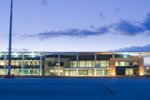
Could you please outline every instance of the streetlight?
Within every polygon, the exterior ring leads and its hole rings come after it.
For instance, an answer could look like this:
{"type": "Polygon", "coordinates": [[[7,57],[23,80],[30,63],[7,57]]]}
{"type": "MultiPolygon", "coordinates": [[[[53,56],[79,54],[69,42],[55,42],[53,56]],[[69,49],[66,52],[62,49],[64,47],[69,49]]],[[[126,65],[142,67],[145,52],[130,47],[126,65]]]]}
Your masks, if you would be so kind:
{"type": "MultiPolygon", "coordinates": [[[[11,58],[12,54],[11,56],[12,50],[12,30],[13,16],[13,0],[11,0],[10,9],[10,20],[9,33],[9,45],[8,58],[8,75],[9,79],[11,75],[11,58]]],[[[45,2],[46,2],[46,1],[45,0],[45,2]]]]}
{"type": "Polygon", "coordinates": [[[11,0],[10,9],[10,20],[9,33],[9,46],[8,59],[8,78],[10,78],[11,74],[11,59],[12,45],[12,27],[13,13],[13,0],[11,0]]]}

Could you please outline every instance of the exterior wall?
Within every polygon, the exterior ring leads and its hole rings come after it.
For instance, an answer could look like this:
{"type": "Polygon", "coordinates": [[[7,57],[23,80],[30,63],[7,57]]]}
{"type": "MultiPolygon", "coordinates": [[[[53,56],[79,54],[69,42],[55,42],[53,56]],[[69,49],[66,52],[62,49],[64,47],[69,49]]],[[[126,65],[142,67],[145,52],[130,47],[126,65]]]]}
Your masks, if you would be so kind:
{"type": "Polygon", "coordinates": [[[116,68],[115,63],[119,61],[122,62],[120,61],[127,62],[138,62],[139,70],[139,75],[144,75],[144,64],[143,60],[144,62],[143,58],[139,57],[132,57],[130,58],[112,58],[111,57],[110,62],[111,76],[115,76],[116,74],[116,68]]]}
{"type": "Polygon", "coordinates": [[[69,63],[70,60],[66,58],[60,58],[60,62],[63,62],[64,66],[60,66],[59,62],[59,58],[45,58],[44,63],[44,75],[47,76],[51,75],[58,76],[64,76],[64,68],[71,65],[69,63]],[[58,66],[49,66],[49,62],[57,62],[58,64],[58,66]],[[52,71],[51,73],[49,72],[52,71]],[[53,72],[54,70],[54,74],[53,72]]]}
{"type": "Polygon", "coordinates": [[[140,62],[139,66],[140,64],[139,69],[139,75],[144,75],[144,58],[140,58],[140,61],[139,64],[140,62]]]}

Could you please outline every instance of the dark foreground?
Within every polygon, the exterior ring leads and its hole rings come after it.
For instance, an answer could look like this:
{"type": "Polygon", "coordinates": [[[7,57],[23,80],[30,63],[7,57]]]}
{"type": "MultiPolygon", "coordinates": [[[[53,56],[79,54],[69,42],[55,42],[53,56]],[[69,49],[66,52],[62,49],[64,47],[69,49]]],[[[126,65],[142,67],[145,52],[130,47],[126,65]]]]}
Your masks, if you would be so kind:
{"type": "Polygon", "coordinates": [[[23,78],[9,79],[5,79],[1,78],[0,81],[0,100],[145,100],[149,100],[150,96],[150,78],[23,78]]]}

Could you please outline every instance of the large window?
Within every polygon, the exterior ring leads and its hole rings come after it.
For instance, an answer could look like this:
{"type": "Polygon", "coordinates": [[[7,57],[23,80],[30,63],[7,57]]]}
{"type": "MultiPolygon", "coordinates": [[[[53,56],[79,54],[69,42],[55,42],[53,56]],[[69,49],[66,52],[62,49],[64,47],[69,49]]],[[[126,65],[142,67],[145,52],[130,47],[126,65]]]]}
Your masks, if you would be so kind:
{"type": "Polygon", "coordinates": [[[39,66],[40,65],[40,61],[38,60],[25,60],[24,63],[25,66],[39,66]]]}
{"type": "Polygon", "coordinates": [[[97,76],[104,76],[109,75],[109,70],[97,70],[96,73],[97,76]]]}
{"type": "Polygon", "coordinates": [[[109,61],[108,61],[102,60],[104,61],[100,61],[100,67],[109,67],[109,61]]]}
{"type": "Polygon", "coordinates": [[[86,70],[81,70],[77,71],[80,72],[78,74],[82,76],[82,75],[85,76],[83,75],[88,75],[88,71],[86,70]]]}
{"type": "Polygon", "coordinates": [[[70,67],[77,67],[77,61],[70,61],[70,67]]]}
{"type": "Polygon", "coordinates": [[[126,61],[128,62],[122,61],[117,61],[116,63],[115,61],[115,66],[137,66],[138,64],[138,62],[132,62],[126,61]]]}
{"type": "Polygon", "coordinates": [[[93,67],[93,61],[86,61],[86,67],[93,67]]]}
{"type": "MultiPolygon", "coordinates": [[[[51,67],[55,66],[59,66],[59,63],[54,61],[55,62],[49,62],[49,66],[51,67]]],[[[60,62],[60,66],[64,66],[64,62],[60,62]]]]}
{"type": "Polygon", "coordinates": [[[81,67],[86,67],[86,65],[85,61],[79,61],[80,68],[81,67]]]}
{"type": "Polygon", "coordinates": [[[96,61],[95,67],[98,68],[100,67],[100,61],[96,61]]]}
{"type": "Polygon", "coordinates": [[[126,62],[122,61],[118,62],[115,62],[115,66],[126,66],[126,62]]]}
{"type": "MultiPolygon", "coordinates": [[[[93,61],[79,61],[79,67],[89,67],[93,67],[93,61]]],[[[70,61],[70,67],[78,67],[77,65],[77,61],[70,61]]]]}
{"type": "Polygon", "coordinates": [[[5,64],[4,60],[0,60],[0,66],[4,66],[5,64]]]}
{"type": "Polygon", "coordinates": [[[69,76],[75,76],[76,74],[76,70],[66,70],[65,73],[66,77],[67,76],[71,75],[69,76]]]}
{"type": "Polygon", "coordinates": [[[11,63],[13,66],[21,66],[22,64],[22,60],[12,60],[11,63]]]}

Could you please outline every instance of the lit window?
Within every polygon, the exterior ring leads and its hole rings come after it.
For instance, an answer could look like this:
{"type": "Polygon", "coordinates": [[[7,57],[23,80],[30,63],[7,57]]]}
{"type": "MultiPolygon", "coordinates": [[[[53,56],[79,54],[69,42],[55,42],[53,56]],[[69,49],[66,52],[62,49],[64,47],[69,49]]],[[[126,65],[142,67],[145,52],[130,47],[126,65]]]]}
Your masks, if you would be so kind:
{"type": "Polygon", "coordinates": [[[98,61],[96,61],[95,67],[98,68],[100,67],[100,62],[98,61]]]}
{"type": "Polygon", "coordinates": [[[109,62],[107,61],[100,61],[100,67],[109,67],[109,62]]]}
{"type": "Polygon", "coordinates": [[[79,61],[80,67],[86,67],[85,61],[79,61]]]}
{"type": "Polygon", "coordinates": [[[0,61],[0,65],[3,66],[5,65],[4,61],[0,61]]]}
{"type": "Polygon", "coordinates": [[[147,71],[148,69],[149,71],[150,67],[146,67],[147,71]]]}
{"type": "Polygon", "coordinates": [[[70,67],[77,67],[77,62],[75,61],[70,61],[70,67]]]}
{"type": "Polygon", "coordinates": [[[126,62],[120,61],[122,62],[117,62],[116,61],[115,66],[126,66],[126,62]]]}
{"type": "Polygon", "coordinates": [[[86,61],[86,67],[93,67],[93,62],[91,61],[86,61]]]}
{"type": "Polygon", "coordinates": [[[19,56],[17,52],[15,52],[14,55],[14,57],[18,57],[19,56]]]}
{"type": "Polygon", "coordinates": [[[36,55],[33,51],[31,54],[32,57],[35,57],[36,55]]]}

